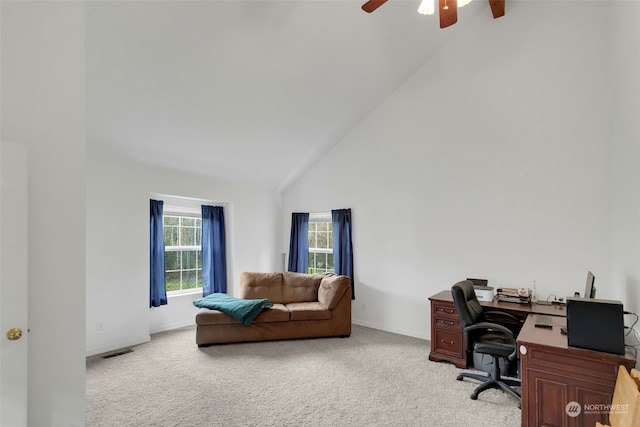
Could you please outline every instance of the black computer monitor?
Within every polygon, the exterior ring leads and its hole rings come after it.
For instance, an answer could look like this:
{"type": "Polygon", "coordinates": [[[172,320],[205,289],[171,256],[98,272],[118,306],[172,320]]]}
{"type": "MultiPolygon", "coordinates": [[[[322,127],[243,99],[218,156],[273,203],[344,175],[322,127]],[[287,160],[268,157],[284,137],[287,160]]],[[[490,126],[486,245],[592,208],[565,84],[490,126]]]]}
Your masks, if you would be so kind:
{"type": "Polygon", "coordinates": [[[596,293],[596,289],[594,285],[595,281],[595,277],[591,271],[588,271],[585,289],[584,298],[595,298],[596,293]]]}
{"type": "Polygon", "coordinates": [[[590,298],[567,298],[567,337],[569,346],[595,350],[618,354],[625,354],[623,307],[622,302],[590,298]]]}

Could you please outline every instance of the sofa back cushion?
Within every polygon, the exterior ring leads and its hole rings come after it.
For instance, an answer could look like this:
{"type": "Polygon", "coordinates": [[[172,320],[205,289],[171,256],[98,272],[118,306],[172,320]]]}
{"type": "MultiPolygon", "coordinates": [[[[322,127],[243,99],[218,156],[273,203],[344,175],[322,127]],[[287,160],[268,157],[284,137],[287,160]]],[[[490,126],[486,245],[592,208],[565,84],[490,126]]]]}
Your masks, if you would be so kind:
{"type": "Polygon", "coordinates": [[[325,308],[330,310],[334,309],[345,293],[348,293],[350,299],[351,292],[350,283],[350,279],[348,276],[336,275],[331,275],[329,276],[323,276],[318,291],[318,300],[325,308]]]}
{"type": "Polygon", "coordinates": [[[247,299],[269,299],[276,304],[282,304],[308,302],[320,302],[327,309],[333,309],[346,292],[350,293],[350,279],[346,276],[335,275],[307,274],[290,272],[278,273],[243,272],[240,277],[238,298],[247,299]]]}
{"type": "Polygon", "coordinates": [[[243,272],[240,277],[239,290],[238,298],[249,299],[269,299],[274,303],[284,304],[283,295],[283,277],[282,273],[243,272]]]}
{"type": "Polygon", "coordinates": [[[289,272],[283,272],[283,300],[285,304],[289,303],[310,302],[314,302],[318,301],[318,289],[323,276],[318,274],[311,275],[309,274],[289,272]]]}

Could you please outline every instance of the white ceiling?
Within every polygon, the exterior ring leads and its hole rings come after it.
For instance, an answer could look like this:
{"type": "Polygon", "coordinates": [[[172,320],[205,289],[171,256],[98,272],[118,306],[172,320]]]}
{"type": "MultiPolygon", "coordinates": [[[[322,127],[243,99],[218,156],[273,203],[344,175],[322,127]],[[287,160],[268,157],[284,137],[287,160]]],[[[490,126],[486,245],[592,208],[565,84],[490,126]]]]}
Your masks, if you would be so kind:
{"type": "Polygon", "coordinates": [[[86,77],[88,145],[140,161],[278,189],[284,188],[319,157],[339,141],[371,111],[424,64],[440,48],[480,14],[492,16],[487,0],[477,0],[459,11],[458,24],[443,30],[439,28],[438,17],[419,15],[416,10],[420,0],[391,0],[371,15],[360,10],[362,0],[210,1],[95,1],[86,3],[86,77]]]}

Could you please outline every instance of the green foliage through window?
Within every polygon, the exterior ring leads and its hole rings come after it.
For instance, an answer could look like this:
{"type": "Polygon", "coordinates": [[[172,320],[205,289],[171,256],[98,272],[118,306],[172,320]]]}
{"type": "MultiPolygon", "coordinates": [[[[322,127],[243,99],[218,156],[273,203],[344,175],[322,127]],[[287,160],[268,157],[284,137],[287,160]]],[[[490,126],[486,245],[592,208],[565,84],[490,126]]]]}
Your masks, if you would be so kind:
{"type": "Polygon", "coordinates": [[[189,289],[202,288],[202,273],[201,229],[201,218],[166,215],[163,218],[165,250],[165,286],[167,292],[189,289]]]}
{"type": "Polygon", "coordinates": [[[333,240],[332,223],[329,221],[315,221],[309,220],[309,227],[308,235],[309,247],[309,254],[308,273],[313,274],[317,273],[322,274],[327,272],[334,273],[333,246],[333,240]]]}

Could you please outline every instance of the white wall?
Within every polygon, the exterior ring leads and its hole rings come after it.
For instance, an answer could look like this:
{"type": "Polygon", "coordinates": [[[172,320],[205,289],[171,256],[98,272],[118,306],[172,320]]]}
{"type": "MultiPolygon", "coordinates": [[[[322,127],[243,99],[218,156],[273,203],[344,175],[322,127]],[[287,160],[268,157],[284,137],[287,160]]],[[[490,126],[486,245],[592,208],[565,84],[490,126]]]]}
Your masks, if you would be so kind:
{"type": "Polygon", "coordinates": [[[596,274],[600,298],[612,297],[609,165],[610,140],[608,7],[602,2],[555,2],[542,6],[540,2],[514,2],[508,4],[508,19],[493,20],[481,15],[419,71],[382,104],[297,183],[283,193],[283,248],[287,247],[291,211],[325,211],[332,208],[353,208],[356,297],[353,314],[355,323],[424,338],[430,337],[428,297],[467,277],[487,278],[492,286],[531,286],[535,279],[539,297],[573,295],[574,290],[583,292],[587,269],[596,274]]]}
{"type": "Polygon", "coordinates": [[[86,350],[88,355],[114,350],[149,340],[149,334],[194,323],[196,310],[192,303],[193,299],[202,296],[193,294],[169,298],[169,305],[149,309],[149,200],[153,194],[172,195],[220,202],[225,204],[225,222],[228,230],[227,237],[229,263],[228,292],[233,295],[241,271],[274,271],[280,269],[281,257],[276,252],[277,199],[273,191],[239,185],[206,177],[153,167],[114,158],[106,153],[97,152],[90,148],[87,157],[87,247],[86,350]]]}
{"type": "Polygon", "coordinates": [[[28,301],[29,310],[28,389],[28,426],[83,426],[85,418],[85,306],[85,198],[84,175],[85,162],[84,91],[84,6],[82,2],[4,2],[0,3],[1,19],[2,139],[24,144],[28,151],[28,301]]]}
{"type": "Polygon", "coordinates": [[[613,2],[611,22],[612,48],[612,129],[611,139],[612,149],[611,161],[612,189],[612,257],[613,263],[612,283],[615,287],[615,298],[625,302],[625,309],[636,313],[640,312],[640,132],[640,85],[638,78],[640,71],[640,2],[613,2]]]}

